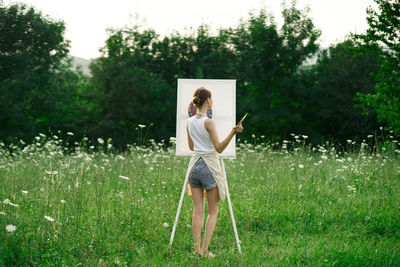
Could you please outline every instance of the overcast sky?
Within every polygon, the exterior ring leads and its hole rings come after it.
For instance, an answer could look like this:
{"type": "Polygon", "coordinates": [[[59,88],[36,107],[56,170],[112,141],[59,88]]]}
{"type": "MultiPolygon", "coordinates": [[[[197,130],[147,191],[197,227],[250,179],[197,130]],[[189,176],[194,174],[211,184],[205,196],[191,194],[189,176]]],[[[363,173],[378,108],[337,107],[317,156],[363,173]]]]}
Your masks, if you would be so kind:
{"type": "MultiPolygon", "coordinates": [[[[222,27],[236,26],[241,18],[246,19],[250,11],[257,12],[263,8],[272,13],[279,27],[282,23],[281,11],[282,9],[281,0],[187,0],[61,0],[0,0],[7,5],[13,3],[27,3],[54,19],[64,21],[66,25],[66,31],[65,38],[71,41],[70,55],[88,59],[100,56],[99,48],[103,46],[107,37],[106,28],[119,28],[125,26],[130,26],[140,23],[147,28],[152,28],[159,34],[163,36],[167,35],[173,31],[185,32],[185,28],[193,27],[195,29],[202,23],[209,25],[213,30],[222,27]]],[[[374,0],[297,0],[297,7],[303,9],[307,4],[310,8],[310,15],[316,27],[323,30],[319,42],[323,47],[344,40],[345,36],[351,32],[358,33],[364,32],[368,26],[366,20],[366,8],[371,5],[375,8],[374,0]]]]}

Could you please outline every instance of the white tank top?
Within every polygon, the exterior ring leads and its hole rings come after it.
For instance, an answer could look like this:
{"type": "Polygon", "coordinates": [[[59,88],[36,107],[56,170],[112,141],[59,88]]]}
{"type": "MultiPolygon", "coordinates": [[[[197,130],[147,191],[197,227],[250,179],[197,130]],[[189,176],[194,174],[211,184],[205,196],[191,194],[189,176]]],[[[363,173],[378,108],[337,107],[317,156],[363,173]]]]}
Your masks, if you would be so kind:
{"type": "Polygon", "coordinates": [[[188,126],[189,134],[193,142],[194,146],[194,151],[199,154],[209,154],[214,152],[215,150],[208,131],[206,130],[205,125],[205,120],[209,118],[207,117],[203,117],[199,119],[196,118],[196,116],[192,116],[192,117],[188,119],[188,126]]]}

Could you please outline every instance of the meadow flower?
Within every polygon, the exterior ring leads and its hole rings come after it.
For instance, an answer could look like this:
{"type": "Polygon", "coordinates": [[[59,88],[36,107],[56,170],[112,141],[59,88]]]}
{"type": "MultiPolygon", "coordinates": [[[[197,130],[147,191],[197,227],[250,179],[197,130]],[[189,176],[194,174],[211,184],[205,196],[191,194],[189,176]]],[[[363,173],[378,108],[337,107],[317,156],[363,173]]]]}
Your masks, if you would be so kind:
{"type": "Polygon", "coordinates": [[[6,228],[7,232],[14,232],[16,230],[16,226],[9,224],[11,225],[7,225],[6,228]]]}
{"type": "Polygon", "coordinates": [[[367,138],[372,138],[374,136],[372,135],[368,135],[367,138]]]}
{"type": "Polygon", "coordinates": [[[66,203],[68,203],[64,200],[61,200],[61,202],[65,204],[66,203]]]}
{"type": "Polygon", "coordinates": [[[28,194],[28,191],[22,190],[21,191],[22,193],[27,194],[28,194]]]}
{"type": "Polygon", "coordinates": [[[56,171],[49,171],[45,170],[46,173],[49,174],[53,175],[57,175],[59,173],[56,171]]]}
{"type": "Polygon", "coordinates": [[[348,139],[347,138],[347,143],[350,144],[351,144],[352,140],[348,139]]]}
{"type": "Polygon", "coordinates": [[[9,199],[6,199],[2,201],[4,202],[2,203],[11,205],[13,206],[18,207],[20,206],[17,204],[12,203],[9,199]]]}
{"type": "Polygon", "coordinates": [[[325,160],[329,159],[328,158],[326,155],[322,155],[321,158],[325,160]]]}
{"type": "Polygon", "coordinates": [[[47,220],[51,221],[55,221],[54,220],[52,217],[48,216],[44,216],[47,220]]]}
{"type": "Polygon", "coordinates": [[[125,176],[119,175],[119,177],[127,180],[130,180],[130,178],[125,176]]]}
{"type": "Polygon", "coordinates": [[[298,167],[300,168],[304,168],[304,165],[303,164],[299,164],[298,167]]]}
{"type": "Polygon", "coordinates": [[[115,157],[122,160],[126,160],[125,159],[123,156],[119,155],[118,155],[115,157]]]}
{"type": "Polygon", "coordinates": [[[306,135],[302,135],[303,138],[306,139],[309,137],[306,135]]]}
{"type": "Polygon", "coordinates": [[[67,135],[73,136],[74,134],[71,132],[67,132],[67,135]]]}
{"type": "Polygon", "coordinates": [[[163,225],[164,229],[165,228],[169,227],[169,224],[165,222],[163,225]]]}
{"type": "Polygon", "coordinates": [[[349,191],[355,192],[356,190],[355,186],[354,185],[352,186],[348,185],[347,188],[349,191]]]}
{"type": "Polygon", "coordinates": [[[146,126],[147,125],[139,124],[138,127],[141,128],[145,128],[146,126]]]}
{"type": "Polygon", "coordinates": [[[21,138],[20,143],[24,145],[25,143],[21,138]]]}
{"type": "Polygon", "coordinates": [[[97,139],[98,143],[103,144],[104,142],[105,141],[101,138],[99,138],[97,139]]]}

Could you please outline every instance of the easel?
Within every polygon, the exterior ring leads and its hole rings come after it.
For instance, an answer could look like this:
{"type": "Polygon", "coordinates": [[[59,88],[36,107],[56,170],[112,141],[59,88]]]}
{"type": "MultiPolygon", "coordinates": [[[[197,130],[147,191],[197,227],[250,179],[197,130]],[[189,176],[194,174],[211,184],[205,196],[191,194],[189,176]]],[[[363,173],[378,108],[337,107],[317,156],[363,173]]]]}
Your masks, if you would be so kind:
{"type": "MultiPolygon", "coordinates": [[[[238,248],[239,253],[242,253],[239,239],[235,222],[232,206],[229,193],[227,180],[223,158],[220,158],[221,167],[222,169],[223,175],[225,179],[226,192],[226,196],[228,200],[229,211],[230,211],[232,222],[238,248]]],[[[188,180],[189,174],[189,168],[188,168],[183,186],[179,203],[175,220],[171,235],[170,241],[169,244],[169,248],[171,248],[174,237],[175,232],[177,223],[179,218],[180,210],[182,205],[183,199],[185,192],[185,187],[188,180]]],[[[203,222],[202,229],[204,225],[204,213],[203,215],[203,222]]],[[[205,203],[204,201],[203,206],[205,203]]]]}

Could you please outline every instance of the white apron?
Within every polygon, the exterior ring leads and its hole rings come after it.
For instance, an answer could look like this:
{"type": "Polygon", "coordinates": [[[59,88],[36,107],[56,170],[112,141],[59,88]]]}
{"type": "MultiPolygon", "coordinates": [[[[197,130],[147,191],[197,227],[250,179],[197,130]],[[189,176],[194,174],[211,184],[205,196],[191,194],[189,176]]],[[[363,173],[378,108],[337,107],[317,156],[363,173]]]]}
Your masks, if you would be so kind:
{"type": "MultiPolygon", "coordinates": [[[[209,154],[200,154],[194,153],[191,158],[189,164],[187,172],[188,177],[190,173],[192,168],[200,157],[203,158],[204,161],[211,172],[211,173],[217,184],[218,189],[219,191],[219,195],[221,200],[225,200],[226,194],[225,184],[226,182],[222,172],[222,170],[220,162],[220,158],[217,152],[215,150],[213,153],[209,154]]],[[[185,185],[186,191],[190,197],[192,195],[191,188],[190,184],[188,182],[188,178],[185,185]]],[[[205,198],[206,194],[206,190],[203,190],[203,195],[205,198]]]]}

